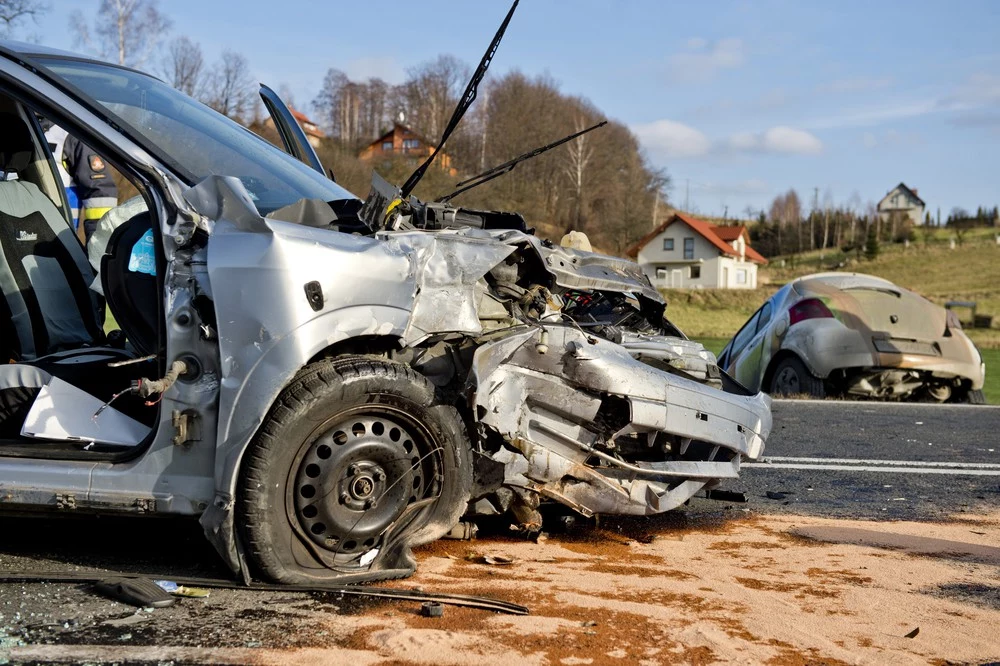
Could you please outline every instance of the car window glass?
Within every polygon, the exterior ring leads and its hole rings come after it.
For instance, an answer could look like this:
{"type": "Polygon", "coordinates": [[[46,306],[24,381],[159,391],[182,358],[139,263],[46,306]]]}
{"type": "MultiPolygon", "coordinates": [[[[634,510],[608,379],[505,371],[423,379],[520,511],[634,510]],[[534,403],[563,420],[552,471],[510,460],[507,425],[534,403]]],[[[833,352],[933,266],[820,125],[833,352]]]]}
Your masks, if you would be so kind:
{"type": "Polygon", "coordinates": [[[329,201],[356,198],[352,194],[235,122],[161,82],[144,74],[99,63],[45,57],[44,62],[53,71],[94,99],[117,117],[132,136],[141,140],[158,157],[178,170],[180,176],[194,184],[211,175],[236,176],[244,184],[261,214],[266,214],[304,198],[311,198],[329,201]]]}
{"type": "Polygon", "coordinates": [[[757,311],[751,318],[735,336],[730,349],[729,357],[732,358],[739,354],[746,345],[753,337],[756,331],[756,327],[760,311],[757,311]]]}
{"type": "Polygon", "coordinates": [[[772,305],[770,301],[767,301],[761,309],[757,326],[756,327],[756,331],[761,331],[767,326],[771,319],[772,309],[772,305]]]}

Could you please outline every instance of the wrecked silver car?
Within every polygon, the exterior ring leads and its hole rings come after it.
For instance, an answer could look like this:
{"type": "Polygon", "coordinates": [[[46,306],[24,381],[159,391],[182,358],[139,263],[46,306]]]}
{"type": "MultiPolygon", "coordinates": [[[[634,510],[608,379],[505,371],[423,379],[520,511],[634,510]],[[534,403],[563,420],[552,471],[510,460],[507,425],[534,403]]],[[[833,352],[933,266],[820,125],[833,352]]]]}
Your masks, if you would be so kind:
{"type": "Polygon", "coordinates": [[[418,200],[378,179],[365,203],[328,178],[286,108],[268,88],[261,92],[291,156],[146,74],[32,45],[4,44],[0,48],[2,142],[0,200],[4,231],[3,290],[12,314],[4,351],[12,362],[0,368],[0,510],[39,509],[199,516],[207,537],[234,572],[294,583],[365,580],[406,575],[414,569],[411,547],[442,537],[464,516],[508,514],[525,529],[538,529],[540,504],[554,501],[583,514],[651,514],[667,511],[738,473],[742,459],[759,459],[771,427],[768,397],[747,390],[718,369],[714,355],[685,337],[664,318],[665,303],[633,262],[551,244],[531,234],[518,214],[468,210],[418,200]],[[139,192],[100,220],[102,245],[92,265],[69,228],[66,203],[37,116],[45,116],[96,148],[139,192]],[[105,308],[121,330],[103,333],[105,308]]]}
{"type": "Polygon", "coordinates": [[[754,314],[720,353],[719,364],[746,386],[763,390],[775,395],[842,396],[867,399],[912,400],[982,404],[985,369],[982,356],[954,314],[912,292],[879,277],[855,273],[823,273],[800,277],[781,288],[754,314]]]}

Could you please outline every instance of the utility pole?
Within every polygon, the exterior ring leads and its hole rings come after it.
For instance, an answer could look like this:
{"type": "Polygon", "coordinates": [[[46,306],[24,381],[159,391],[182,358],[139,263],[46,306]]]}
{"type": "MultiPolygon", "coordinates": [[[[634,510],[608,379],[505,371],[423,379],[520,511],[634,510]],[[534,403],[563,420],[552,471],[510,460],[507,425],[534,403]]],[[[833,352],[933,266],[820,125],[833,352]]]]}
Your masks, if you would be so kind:
{"type": "Polygon", "coordinates": [[[686,212],[690,211],[689,202],[689,178],[685,178],[685,203],[684,208],[686,212]]]}

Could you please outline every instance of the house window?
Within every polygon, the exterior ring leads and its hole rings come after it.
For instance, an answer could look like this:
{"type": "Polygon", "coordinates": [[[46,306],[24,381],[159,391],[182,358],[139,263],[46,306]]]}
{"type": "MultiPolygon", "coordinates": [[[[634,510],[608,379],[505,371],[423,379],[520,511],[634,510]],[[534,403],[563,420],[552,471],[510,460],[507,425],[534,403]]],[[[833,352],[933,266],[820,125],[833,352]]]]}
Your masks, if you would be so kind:
{"type": "Polygon", "coordinates": [[[701,265],[693,265],[689,267],[689,278],[693,280],[694,279],[700,279],[701,273],[701,265]]]}
{"type": "Polygon", "coordinates": [[[392,151],[393,147],[393,143],[390,139],[390,141],[386,141],[382,143],[382,150],[385,151],[392,151]]]}
{"type": "Polygon", "coordinates": [[[663,241],[663,251],[674,251],[674,238],[665,238],[663,241]]]}
{"type": "Polygon", "coordinates": [[[694,238],[685,238],[684,242],[683,259],[694,259],[694,238]]]}
{"type": "Polygon", "coordinates": [[[666,281],[668,274],[667,268],[656,268],[656,277],[657,281],[666,281]]]}
{"type": "Polygon", "coordinates": [[[407,150],[419,148],[420,142],[416,139],[405,139],[403,142],[403,149],[407,150]]]}
{"type": "Polygon", "coordinates": [[[736,284],[747,284],[747,269],[737,269],[736,274],[736,284]]]}

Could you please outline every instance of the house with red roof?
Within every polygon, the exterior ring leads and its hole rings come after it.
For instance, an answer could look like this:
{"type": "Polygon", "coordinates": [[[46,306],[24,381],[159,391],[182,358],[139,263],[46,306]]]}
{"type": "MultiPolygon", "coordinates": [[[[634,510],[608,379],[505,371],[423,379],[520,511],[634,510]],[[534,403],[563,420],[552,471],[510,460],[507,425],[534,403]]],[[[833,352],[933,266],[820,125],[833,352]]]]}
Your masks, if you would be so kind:
{"type": "Polygon", "coordinates": [[[675,213],[627,250],[628,256],[636,260],[656,288],[757,288],[757,267],[767,263],[766,259],[750,247],[749,231],[744,225],[718,226],[683,213],[675,213]]]}
{"type": "MultiPolygon", "coordinates": [[[[433,151],[435,144],[424,137],[411,128],[399,122],[395,122],[390,130],[367,145],[358,155],[361,160],[368,162],[389,157],[408,157],[417,160],[425,160],[433,151]]],[[[457,175],[457,170],[452,166],[451,157],[442,151],[438,153],[435,163],[437,167],[446,171],[452,176],[457,175]]]]}

